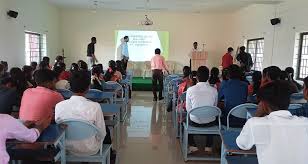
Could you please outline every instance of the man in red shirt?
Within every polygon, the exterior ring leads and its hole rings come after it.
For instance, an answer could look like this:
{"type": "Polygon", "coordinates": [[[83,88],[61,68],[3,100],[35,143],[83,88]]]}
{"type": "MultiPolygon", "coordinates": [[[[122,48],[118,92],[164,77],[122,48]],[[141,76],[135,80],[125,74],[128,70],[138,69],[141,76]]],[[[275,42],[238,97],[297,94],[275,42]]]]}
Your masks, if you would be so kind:
{"type": "Polygon", "coordinates": [[[38,70],[35,75],[35,80],[38,86],[35,88],[30,88],[25,91],[23,95],[21,103],[19,116],[21,120],[26,121],[42,121],[46,124],[49,125],[51,121],[54,117],[54,109],[57,103],[64,100],[62,96],[57,92],[53,90],[55,90],[56,76],[54,72],[50,70],[46,69],[44,70],[38,70]]]}
{"type": "Polygon", "coordinates": [[[233,60],[232,53],[234,50],[231,46],[230,48],[229,46],[228,51],[222,58],[222,63],[223,69],[227,68],[231,65],[233,64],[233,60]]]}

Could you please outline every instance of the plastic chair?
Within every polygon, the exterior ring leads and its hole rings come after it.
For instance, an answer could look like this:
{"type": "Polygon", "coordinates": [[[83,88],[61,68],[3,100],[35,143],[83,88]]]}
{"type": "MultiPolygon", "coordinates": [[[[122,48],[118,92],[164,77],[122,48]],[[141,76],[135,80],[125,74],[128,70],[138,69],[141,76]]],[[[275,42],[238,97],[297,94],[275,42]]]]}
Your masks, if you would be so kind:
{"type": "Polygon", "coordinates": [[[104,139],[101,134],[101,133],[97,127],[87,121],[74,119],[67,119],[69,120],[64,120],[60,122],[60,124],[64,124],[69,125],[67,126],[65,134],[66,140],[77,141],[87,139],[91,137],[95,136],[100,140],[101,144],[100,150],[97,154],[90,156],[81,156],[69,155],[71,154],[66,155],[66,161],[71,162],[100,162],[103,164],[110,164],[110,159],[111,145],[103,145],[103,141],[104,139]]]}
{"type": "Polygon", "coordinates": [[[106,81],[105,89],[112,90],[116,93],[114,98],[115,102],[116,103],[120,104],[122,106],[121,108],[120,119],[122,122],[126,120],[125,119],[127,115],[127,106],[124,95],[124,90],[122,85],[117,82],[112,81],[108,81],[107,83],[106,81]],[[120,95],[116,94],[120,92],[120,95]]]}
{"type": "Polygon", "coordinates": [[[62,95],[65,100],[66,98],[66,100],[71,98],[72,95],[73,97],[73,92],[69,90],[65,89],[57,89],[57,92],[61,94],[62,95]]]}
{"type": "Polygon", "coordinates": [[[300,116],[304,116],[303,105],[299,104],[290,104],[288,110],[293,115],[300,116]]]}
{"type": "Polygon", "coordinates": [[[100,90],[94,89],[90,89],[85,96],[86,98],[96,102],[102,102],[106,100],[110,103],[113,103],[114,101],[114,94],[112,93],[107,92],[103,92],[100,90]]]}
{"type": "Polygon", "coordinates": [[[183,123],[184,129],[183,141],[182,146],[182,151],[184,158],[185,161],[190,160],[220,160],[220,158],[206,157],[194,157],[188,156],[188,135],[191,134],[199,134],[220,135],[221,126],[220,115],[221,117],[221,112],[219,108],[212,106],[203,106],[205,107],[201,107],[193,109],[187,113],[186,123],[183,123]],[[205,118],[209,118],[216,117],[217,120],[218,118],[218,123],[220,123],[216,126],[208,127],[194,127],[189,125],[189,116],[192,115],[199,116],[205,118]]]}
{"type": "Polygon", "coordinates": [[[305,100],[304,95],[303,93],[295,93],[291,95],[290,100],[291,104],[302,104],[307,103],[307,100],[305,100]]]}
{"type": "Polygon", "coordinates": [[[172,110],[174,111],[175,118],[174,125],[176,131],[176,135],[177,139],[179,136],[181,140],[182,138],[182,128],[181,123],[184,121],[182,120],[183,114],[186,114],[186,111],[184,111],[183,105],[186,100],[186,92],[183,92],[183,94],[179,96],[179,98],[177,102],[176,109],[172,110]]]}
{"type": "MultiPolygon", "coordinates": [[[[237,106],[230,110],[230,111],[227,116],[227,130],[230,130],[230,125],[229,118],[230,120],[230,115],[234,116],[238,118],[247,119],[247,108],[256,108],[257,110],[257,105],[255,104],[249,103],[245,103],[247,104],[242,104],[237,106]]],[[[243,128],[232,128],[232,130],[239,130],[239,131],[243,128]]]]}

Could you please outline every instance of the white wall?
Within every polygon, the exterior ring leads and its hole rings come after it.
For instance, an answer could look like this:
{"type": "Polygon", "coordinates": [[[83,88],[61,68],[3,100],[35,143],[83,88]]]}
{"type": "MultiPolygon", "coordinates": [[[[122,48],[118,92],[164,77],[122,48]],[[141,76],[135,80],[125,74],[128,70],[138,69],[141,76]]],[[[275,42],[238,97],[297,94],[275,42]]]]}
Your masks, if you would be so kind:
{"type": "Polygon", "coordinates": [[[49,4],[44,0],[0,0],[0,60],[5,60],[9,62],[10,67],[18,66],[19,68],[25,64],[25,40],[24,31],[31,31],[40,33],[47,34],[47,52],[48,56],[54,58],[58,52],[61,52],[59,48],[59,10],[55,7],[49,4]],[[19,15],[17,19],[10,19],[6,16],[6,12],[11,9],[18,11],[19,15]]]}
{"type": "Polygon", "coordinates": [[[165,13],[154,12],[149,14],[150,18],[154,20],[154,25],[150,27],[146,27],[138,25],[138,22],[144,18],[144,12],[138,12],[114,11],[104,10],[100,10],[94,13],[88,10],[68,9],[61,9],[61,42],[66,54],[68,63],[75,62],[80,59],[86,59],[86,47],[91,37],[96,36],[98,40],[98,44],[96,46],[98,59],[105,65],[106,65],[108,61],[115,58],[115,30],[145,30],[170,31],[170,54],[169,60],[178,62],[182,65],[189,65],[189,60],[187,56],[192,47],[193,41],[198,41],[202,48],[202,43],[206,42],[206,50],[209,51],[209,66],[220,64],[220,56],[224,53],[226,48],[224,36],[225,36],[228,28],[226,27],[225,22],[226,15],[222,14],[207,14],[177,13],[165,13]]]}
{"type": "Polygon", "coordinates": [[[286,3],[280,4],[276,6],[262,5],[256,5],[250,6],[232,14],[232,20],[234,20],[231,33],[230,32],[231,43],[233,46],[242,45],[245,39],[248,39],[264,37],[265,39],[265,52],[264,56],[263,67],[271,65],[275,65],[279,66],[284,69],[285,67],[292,66],[293,63],[294,47],[296,33],[306,31],[308,31],[308,23],[305,19],[305,17],[308,13],[307,7],[308,5],[308,1],[302,0],[293,0],[286,3]],[[275,17],[275,10],[277,10],[277,14],[276,16],[281,18],[283,22],[279,25],[273,26],[270,23],[270,19],[275,17]]]}

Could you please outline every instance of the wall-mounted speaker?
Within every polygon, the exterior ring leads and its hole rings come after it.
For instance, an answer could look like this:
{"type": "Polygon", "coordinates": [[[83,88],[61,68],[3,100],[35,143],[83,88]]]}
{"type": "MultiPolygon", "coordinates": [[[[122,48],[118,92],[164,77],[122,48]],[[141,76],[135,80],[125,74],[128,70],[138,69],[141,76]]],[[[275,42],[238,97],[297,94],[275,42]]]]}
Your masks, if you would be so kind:
{"type": "Polygon", "coordinates": [[[9,10],[7,13],[8,16],[12,18],[17,18],[18,16],[18,12],[17,11],[9,10]]]}
{"type": "Polygon", "coordinates": [[[281,23],[281,19],[279,18],[273,18],[275,19],[271,19],[271,23],[272,25],[276,25],[281,23]]]}

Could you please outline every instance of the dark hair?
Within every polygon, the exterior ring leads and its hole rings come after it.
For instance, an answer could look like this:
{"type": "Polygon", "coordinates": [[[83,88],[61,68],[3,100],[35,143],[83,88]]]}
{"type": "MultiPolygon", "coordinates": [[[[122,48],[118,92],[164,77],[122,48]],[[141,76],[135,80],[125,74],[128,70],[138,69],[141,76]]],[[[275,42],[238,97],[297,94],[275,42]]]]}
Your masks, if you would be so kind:
{"type": "Polygon", "coordinates": [[[116,62],[116,70],[120,72],[121,72],[122,75],[125,75],[126,74],[123,66],[122,61],[118,60],[116,62]]]}
{"type": "Polygon", "coordinates": [[[104,73],[103,66],[103,64],[97,64],[97,68],[98,66],[102,74],[104,73]]]}
{"type": "Polygon", "coordinates": [[[45,62],[45,63],[49,65],[50,61],[50,58],[46,56],[45,57],[44,56],[42,60],[45,62]]]}
{"type": "Polygon", "coordinates": [[[4,61],[1,61],[0,63],[4,66],[4,70],[7,71],[8,69],[8,62],[4,61]]]}
{"type": "Polygon", "coordinates": [[[197,83],[197,71],[192,71],[191,76],[192,82],[193,80],[193,85],[196,85],[197,83]]]}
{"type": "Polygon", "coordinates": [[[198,44],[198,42],[194,42],[193,44],[198,44]]]}
{"type": "Polygon", "coordinates": [[[80,70],[84,70],[88,71],[88,66],[86,62],[82,60],[80,60],[79,59],[78,64],[80,70]]]}
{"type": "Polygon", "coordinates": [[[124,39],[128,39],[128,36],[125,36],[124,39]]]}
{"type": "Polygon", "coordinates": [[[231,47],[229,47],[228,50],[228,52],[231,52],[235,50],[231,47]]]}
{"type": "Polygon", "coordinates": [[[110,81],[116,71],[116,62],[114,60],[110,60],[109,63],[109,68],[105,74],[105,81],[110,81]]]}
{"type": "Polygon", "coordinates": [[[241,71],[241,70],[239,66],[234,64],[233,64],[231,65],[230,65],[228,69],[229,69],[229,75],[230,79],[241,79],[241,74],[242,76],[241,71]]]}
{"type": "Polygon", "coordinates": [[[91,39],[91,43],[92,42],[96,41],[96,37],[92,37],[91,39]]]}
{"type": "Polygon", "coordinates": [[[280,80],[289,80],[288,75],[289,74],[285,71],[281,71],[280,76],[280,80]]]}
{"type": "Polygon", "coordinates": [[[161,50],[158,48],[156,49],[155,50],[155,54],[161,54],[161,50]]]}
{"type": "Polygon", "coordinates": [[[268,103],[272,111],[283,110],[288,110],[288,109],[290,102],[290,98],[291,92],[289,83],[286,81],[277,80],[267,84],[261,88],[260,89],[258,93],[258,99],[262,101],[264,101],[268,103]]]}
{"type": "Polygon", "coordinates": [[[41,61],[39,65],[39,69],[49,69],[49,65],[50,64],[46,63],[46,61],[41,61]]]}
{"type": "Polygon", "coordinates": [[[259,71],[254,71],[252,75],[253,87],[253,94],[256,94],[258,91],[261,85],[262,75],[263,74],[259,71]]]}
{"type": "Polygon", "coordinates": [[[30,64],[34,71],[37,67],[38,63],[36,62],[31,62],[31,64],[30,64]]]}
{"type": "Polygon", "coordinates": [[[55,66],[53,70],[57,78],[59,78],[59,77],[64,70],[63,68],[59,66],[55,66]]]}
{"type": "Polygon", "coordinates": [[[27,82],[24,74],[20,68],[15,67],[10,70],[10,76],[12,80],[12,84],[15,88],[16,86],[17,93],[18,91],[19,96],[22,96],[23,92],[28,88],[27,82]]]}
{"type": "Polygon", "coordinates": [[[281,73],[281,69],[279,67],[275,66],[271,66],[267,68],[266,73],[267,71],[266,76],[272,80],[272,81],[279,80],[280,78],[281,73]]]}
{"type": "Polygon", "coordinates": [[[3,64],[0,64],[0,74],[3,70],[4,71],[5,68],[3,64]]]}
{"type": "Polygon", "coordinates": [[[288,75],[288,77],[293,78],[288,80],[293,80],[294,76],[294,69],[291,67],[287,67],[285,70],[288,75]]]}
{"type": "Polygon", "coordinates": [[[41,69],[43,70],[39,70],[35,72],[35,78],[34,78],[36,83],[37,83],[38,86],[44,86],[46,83],[54,81],[57,77],[56,78],[56,73],[54,71],[46,69],[41,69]]]}
{"type": "Polygon", "coordinates": [[[92,68],[92,75],[100,75],[101,73],[100,67],[96,65],[95,64],[92,68]]]}
{"type": "Polygon", "coordinates": [[[215,84],[220,81],[219,76],[219,69],[217,67],[213,67],[210,72],[210,74],[211,74],[209,79],[209,83],[214,85],[215,84]]]}
{"type": "Polygon", "coordinates": [[[239,50],[244,52],[246,48],[244,47],[246,46],[242,46],[239,48],[241,49],[239,50]]]}
{"type": "Polygon", "coordinates": [[[74,72],[71,77],[69,81],[70,83],[70,87],[72,92],[77,93],[85,93],[89,88],[91,82],[91,78],[87,72],[83,71],[77,71],[79,72],[74,72]]]}
{"type": "Polygon", "coordinates": [[[191,70],[189,66],[184,66],[183,68],[183,72],[184,78],[187,77],[189,77],[190,73],[191,75],[191,70]]]}
{"type": "Polygon", "coordinates": [[[197,77],[199,82],[207,82],[209,78],[209,69],[205,66],[200,66],[197,71],[197,77]]]}
{"type": "Polygon", "coordinates": [[[308,75],[305,79],[304,77],[303,83],[304,82],[305,87],[308,88],[308,75]]]}
{"type": "Polygon", "coordinates": [[[6,85],[10,83],[12,83],[12,78],[10,77],[6,77],[0,80],[1,85],[6,85]]]}
{"type": "Polygon", "coordinates": [[[26,79],[28,80],[32,79],[32,74],[34,70],[33,71],[33,67],[25,65],[25,67],[24,65],[22,70],[24,74],[26,79]]]}
{"type": "Polygon", "coordinates": [[[229,69],[228,68],[224,68],[222,71],[222,79],[225,80],[229,80],[229,69]]]}
{"type": "Polygon", "coordinates": [[[70,72],[74,72],[79,71],[79,67],[77,63],[72,63],[71,65],[70,72]]]}

